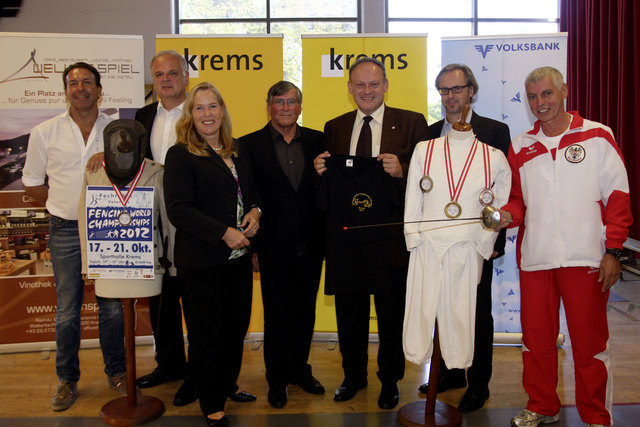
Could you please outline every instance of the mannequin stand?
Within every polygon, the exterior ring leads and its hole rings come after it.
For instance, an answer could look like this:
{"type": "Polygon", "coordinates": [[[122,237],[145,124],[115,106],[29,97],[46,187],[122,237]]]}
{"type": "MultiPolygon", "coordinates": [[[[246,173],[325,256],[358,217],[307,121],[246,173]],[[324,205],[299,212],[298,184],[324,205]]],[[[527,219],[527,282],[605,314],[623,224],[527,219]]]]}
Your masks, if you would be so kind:
{"type": "Polygon", "coordinates": [[[455,427],[461,425],[461,414],[457,408],[442,402],[436,401],[441,359],[441,353],[439,341],[437,320],[434,329],[434,347],[431,362],[429,377],[429,381],[426,402],[416,401],[403,406],[398,413],[398,420],[400,424],[406,427],[455,427]]]}
{"type": "Polygon", "coordinates": [[[124,306],[125,337],[127,374],[127,396],[118,398],[110,401],[103,406],[100,413],[102,419],[106,424],[118,426],[131,426],[144,424],[152,421],[160,417],[164,411],[164,406],[161,400],[151,396],[137,395],[136,378],[135,351],[135,343],[133,298],[122,298],[124,306]]]}

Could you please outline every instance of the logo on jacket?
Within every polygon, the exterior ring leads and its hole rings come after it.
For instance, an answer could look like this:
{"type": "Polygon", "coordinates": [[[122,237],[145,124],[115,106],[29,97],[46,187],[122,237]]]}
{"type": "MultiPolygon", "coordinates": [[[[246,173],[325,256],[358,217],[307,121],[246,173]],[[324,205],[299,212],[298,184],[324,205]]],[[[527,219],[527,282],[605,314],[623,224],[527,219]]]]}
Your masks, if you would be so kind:
{"type": "Polygon", "coordinates": [[[572,163],[579,163],[584,160],[585,156],[585,151],[583,147],[578,144],[573,144],[568,147],[565,152],[565,156],[566,160],[572,163]]]}
{"type": "Polygon", "coordinates": [[[362,193],[358,193],[352,197],[352,204],[359,212],[363,212],[367,209],[372,207],[373,203],[372,198],[368,194],[362,193]]]}

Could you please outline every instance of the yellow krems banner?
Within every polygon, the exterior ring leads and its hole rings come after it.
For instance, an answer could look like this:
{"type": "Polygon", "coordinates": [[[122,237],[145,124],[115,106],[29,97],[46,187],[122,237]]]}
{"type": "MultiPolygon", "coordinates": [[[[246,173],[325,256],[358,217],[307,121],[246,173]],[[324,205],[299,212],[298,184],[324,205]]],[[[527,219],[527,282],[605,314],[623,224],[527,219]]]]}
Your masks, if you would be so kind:
{"type": "Polygon", "coordinates": [[[156,35],[156,52],[172,49],[183,55],[187,61],[190,76],[189,88],[203,81],[208,81],[219,89],[228,107],[232,121],[234,137],[239,137],[263,127],[268,120],[266,109],[267,92],[270,86],[283,79],[283,52],[282,35],[156,35]]]}
{"type": "Polygon", "coordinates": [[[328,120],[357,108],[347,88],[350,66],[361,56],[374,57],[384,63],[390,87],[384,99],[387,106],[422,112],[427,118],[427,82],[426,35],[359,34],[359,35],[302,35],[303,67],[303,120],[305,126],[321,131],[328,120]]]}
{"type": "MultiPolygon", "coordinates": [[[[370,35],[361,34],[357,35],[302,35],[303,65],[303,118],[304,126],[320,130],[324,130],[324,125],[328,120],[358,108],[348,90],[349,69],[359,56],[367,56],[376,58],[385,64],[389,88],[384,101],[388,106],[421,112],[427,117],[427,80],[426,35],[398,35],[380,34],[370,35]]],[[[334,296],[324,295],[324,270],[317,301],[315,332],[333,332],[337,331],[334,296]]],[[[370,333],[377,333],[377,318],[372,298],[370,317],[370,333]]]]}

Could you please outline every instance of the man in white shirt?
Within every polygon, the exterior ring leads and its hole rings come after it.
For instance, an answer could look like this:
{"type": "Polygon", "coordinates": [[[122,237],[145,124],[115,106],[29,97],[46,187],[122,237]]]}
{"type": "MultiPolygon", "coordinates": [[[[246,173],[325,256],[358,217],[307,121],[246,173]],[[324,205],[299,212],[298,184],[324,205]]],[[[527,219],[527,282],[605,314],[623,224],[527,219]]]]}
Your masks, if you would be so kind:
{"type": "MultiPolygon", "coordinates": [[[[67,111],[35,127],[30,136],[22,179],[27,195],[46,206],[51,215],[49,241],[51,251],[57,297],[56,330],[56,372],[60,381],[52,401],[52,410],[57,411],[68,409],[78,396],[77,382],[80,376],[78,353],[81,339],[80,314],[84,296],[84,284],[81,273],[81,248],[78,229],[78,205],[85,167],[95,171],[99,166],[100,156],[90,159],[95,154],[103,151],[103,130],[112,119],[98,110],[98,101],[102,93],[99,71],[87,63],[79,62],[67,67],[63,73],[65,94],[69,107],[67,111]]],[[[99,309],[99,326],[100,340],[109,386],[126,395],[126,362],[124,340],[123,312],[120,300],[97,297],[99,309]]]]}
{"type": "MultiPolygon", "coordinates": [[[[153,86],[159,100],[140,109],[136,113],[135,119],[143,124],[150,136],[149,145],[145,151],[148,158],[163,164],[166,153],[176,140],[175,124],[181,116],[189,78],[188,67],[184,58],[174,50],[158,52],[151,61],[150,68],[153,79],[153,86]]],[[[175,267],[171,266],[164,275],[161,295],[149,298],[150,318],[155,341],[157,366],[152,372],[137,379],[137,385],[142,388],[153,387],[174,380],[182,379],[185,375],[186,361],[184,346],[179,284],[177,280],[175,267]]],[[[195,387],[191,387],[193,391],[182,397],[180,388],[173,402],[180,406],[196,400],[195,387]]],[[[164,233],[174,233],[173,227],[169,224],[163,225],[164,233]]],[[[162,250],[166,253],[174,249],[165,246],[163,242],[162,250]]]]}

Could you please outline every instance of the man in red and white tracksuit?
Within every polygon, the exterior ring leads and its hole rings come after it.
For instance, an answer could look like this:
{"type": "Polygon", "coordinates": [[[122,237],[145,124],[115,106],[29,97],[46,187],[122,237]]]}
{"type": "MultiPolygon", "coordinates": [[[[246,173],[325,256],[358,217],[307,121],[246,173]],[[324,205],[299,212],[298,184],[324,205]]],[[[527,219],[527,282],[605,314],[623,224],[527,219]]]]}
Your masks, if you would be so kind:
{"type": "Polygon", "coordinates": [[[523,332],[523,385],[530,398],[526,408],[512,419],[512,426],[535,426],[559,421],[560,401],[556,392],[558,369],[556,340],[559,329],[559,306],[561,297],[564,304],[575,366],[577,408],[582,420],[590,426],[612,425],[613,394],[606,306],[610,287],[616,282],[620,274],[620,254],[631,222],[628,179],[622,156],[610,129],[604,125],[584,119],[575,112],[566,112],[564,106],[567,89],[560,72],[550,67],[542,67],[531,72],[525,82],[528,102],[532,112],[538,119],[531,130],[512,140],[508,158],[512,171],[513,182],[509,201],[502,209],[502,226],[520,226],[517,245],[521,292],[521,320],[523,332]]]}

